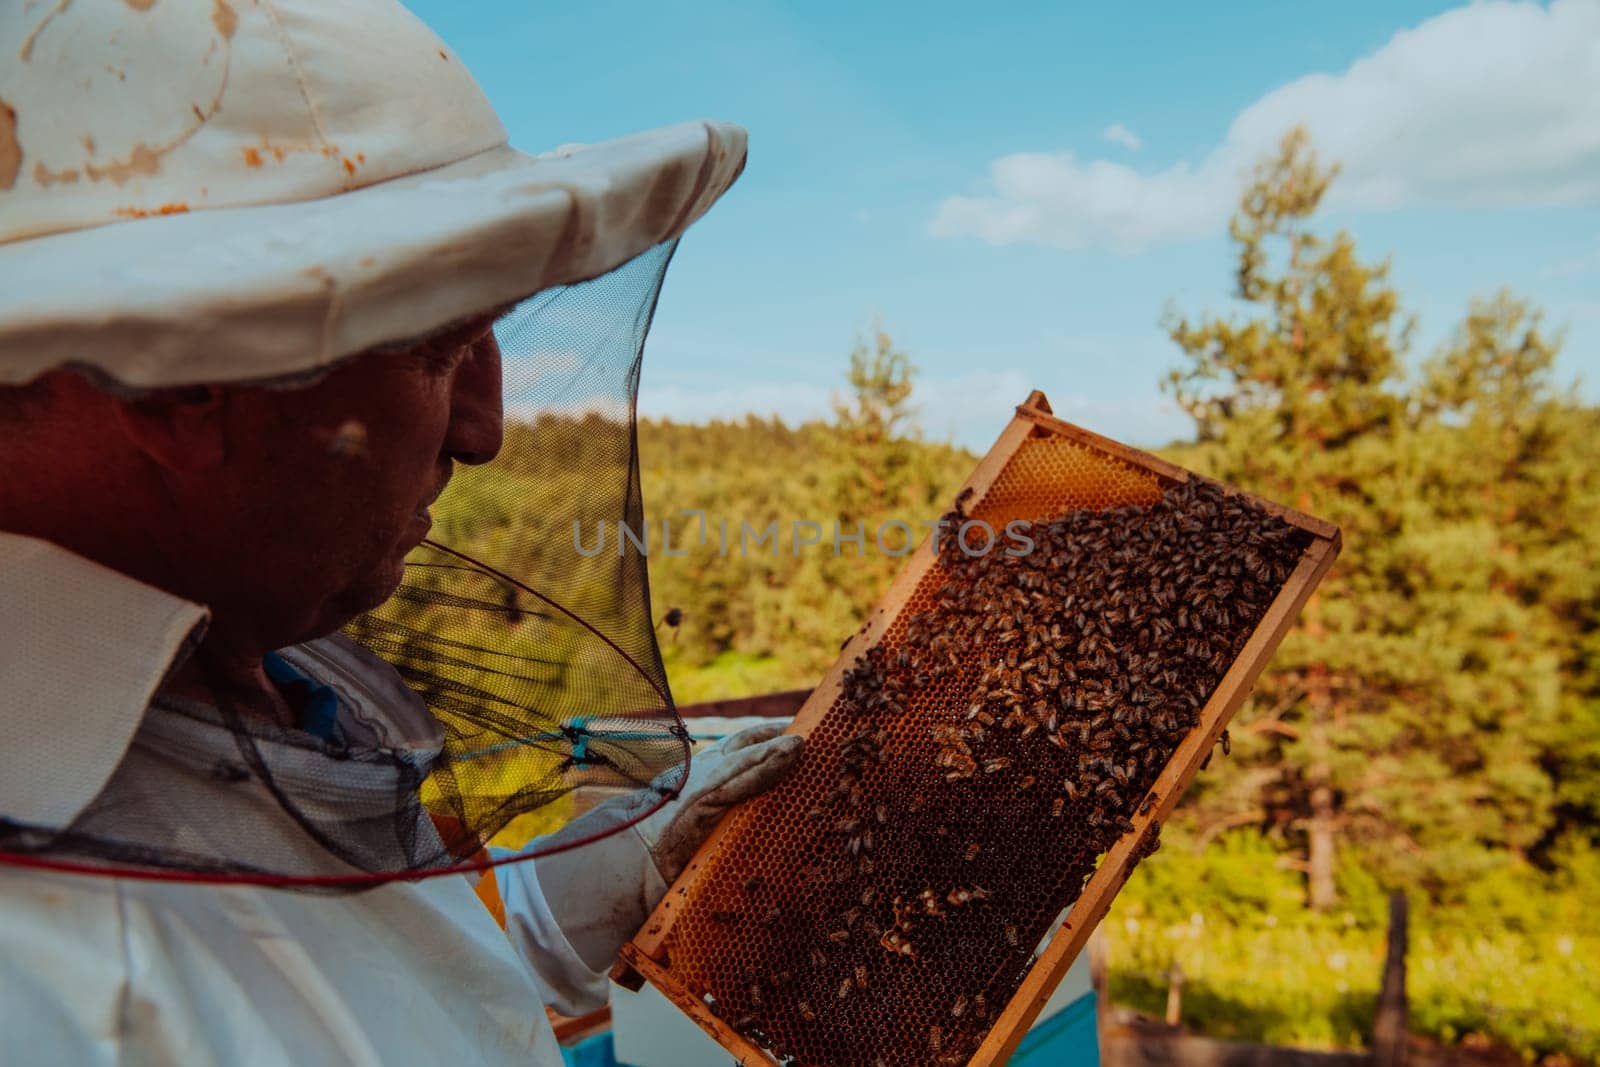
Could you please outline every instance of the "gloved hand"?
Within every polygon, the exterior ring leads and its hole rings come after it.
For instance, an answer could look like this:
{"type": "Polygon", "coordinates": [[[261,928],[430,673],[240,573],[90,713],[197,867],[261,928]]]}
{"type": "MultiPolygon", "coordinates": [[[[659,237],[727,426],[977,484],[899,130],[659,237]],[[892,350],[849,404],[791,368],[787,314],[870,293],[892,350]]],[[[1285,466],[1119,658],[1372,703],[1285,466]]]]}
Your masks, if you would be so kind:
{"type": "MultiPolygon", "coordinates": [[[[592,843],[531,861],[539,887],[562,933],[587,965],[599,972],[611,967],[623,943],[637,931],[726,810],[774,786],[798,766],[803,742],[799,735],[782,735],[786,722],[751,727],[723,739],[692,757],[689,777],[677,799],[633,826],[592,843]]],[[[655,792],[644,790],[604,801],[554,834],[536,841],[537,847],[585,837],[633,816],[658,801],[655,792]]]]}

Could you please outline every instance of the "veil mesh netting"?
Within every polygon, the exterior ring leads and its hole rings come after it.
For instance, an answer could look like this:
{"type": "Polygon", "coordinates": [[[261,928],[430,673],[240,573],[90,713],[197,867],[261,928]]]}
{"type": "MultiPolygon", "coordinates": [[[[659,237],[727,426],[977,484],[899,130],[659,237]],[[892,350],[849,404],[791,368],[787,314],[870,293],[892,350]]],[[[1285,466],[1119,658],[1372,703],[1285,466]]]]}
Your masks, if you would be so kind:
{"type": "MultiPolygon", "coordinates": [[[[669,694],[652,620],[645,553],[633,539],[618,537],[601,552],[580,544],[575,526],[644,529],[634,415],[642,351],[675,242],[671,240],[592,280],[540,292],[512,308],[494,327],[502,354],[507,432],[500,456],[483,466],[460,467],[434,509],[433,534],[407,557],[403,584],[389,601],[327,638],[278,652],[265,666],[282,691],[300,693],[314,720],[292,730],[239,712],[228,703],[157,695],[116,772],[86,810],[65,828],[0,822],[0,861],[128,876],[341,889],[491,866],[490,843],[539,854],[540,839],[528,836],[564,821],[574,789],[587,785],[652,789],[665,804],[687,774],[689,741],[669,694]]],[[[649,804],[586,836],[587,841],[621,829],[657,808],[649,804]]]]}

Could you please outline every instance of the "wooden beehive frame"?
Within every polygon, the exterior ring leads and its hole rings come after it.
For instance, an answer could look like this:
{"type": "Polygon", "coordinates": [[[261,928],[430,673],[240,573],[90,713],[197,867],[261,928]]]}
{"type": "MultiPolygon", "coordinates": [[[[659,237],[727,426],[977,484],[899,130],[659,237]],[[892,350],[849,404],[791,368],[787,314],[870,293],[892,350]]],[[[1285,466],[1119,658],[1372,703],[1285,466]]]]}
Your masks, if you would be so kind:
{"type": "MultiPolygon", "coordinates": [[[[1200,721],[1179,746],[1151,789],[1157,800],[1109,850],[1051,938],[969,1062],[987,1067],[1004,1063],[1010,1057],[1132,871],[1146,834],[1158,828],[1175,806],[1341,548],[1340,532],[1335,525],[1269,501],[1238,493],[1312,536],[1310,544],[1201,712],[1200,721]]],[[[715,853],[729,824],[726,819],[704,843],[634,940],[623,947],[613,978],[635,990],[647,979],[747,1067],[777,1063],[768,1053],[713,1014],[701,994],[684,986],[658,958],[684,901],[691,897],[706,860],[715,853]]],[[[1055,418],[1042,392],[1033,392],[964,485],[980,501],[1028,437],[1041,434],[1059,436],[1153,474],[1166,487],[1201,477],[1173,464],[1055,418]]],[[[937,558],[930,537],[914,552],[870,615],[864,628],[853,636],[796,716],[788,732],[805,736],[823,719],[840,694],[844,673],[861,654],[879,641],[904,608],[937,558]]]]}

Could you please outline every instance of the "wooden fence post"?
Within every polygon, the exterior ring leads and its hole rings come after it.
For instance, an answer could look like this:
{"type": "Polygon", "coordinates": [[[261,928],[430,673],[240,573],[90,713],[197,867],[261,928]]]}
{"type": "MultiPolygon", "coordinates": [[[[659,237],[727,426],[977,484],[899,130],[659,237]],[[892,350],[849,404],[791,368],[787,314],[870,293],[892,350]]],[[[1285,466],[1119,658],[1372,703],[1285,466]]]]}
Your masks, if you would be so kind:
{"type": "Polygon", "coordinates": [[[1372,1058],[1375,1067],[1402,1067],[1405,1058],[1407,1030],[1406,961],[1408,934],[1408,903],[1404,893],[1396,891],[1390,897],[1386,963],[1374,1022],[1372,1058]]]}
{"type": "Polygon", "coordinates": [[[1175,1027],[1179,1026],[1181,1022],[1181,1008],[1184,978],[1183,971],[1180,963],[1174,960],[1169,971],[1169,985],[1165,1016],[1165,1021],[1168,1026],[1175,1027]]]}

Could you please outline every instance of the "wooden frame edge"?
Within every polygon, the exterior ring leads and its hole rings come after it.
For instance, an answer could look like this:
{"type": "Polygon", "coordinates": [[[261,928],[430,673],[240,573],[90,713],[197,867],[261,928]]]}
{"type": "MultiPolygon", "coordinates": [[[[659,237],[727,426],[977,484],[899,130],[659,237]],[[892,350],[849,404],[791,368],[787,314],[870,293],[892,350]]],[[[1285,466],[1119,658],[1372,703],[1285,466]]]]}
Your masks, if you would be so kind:
{"type": "Polygon", "coordinates": [[[711,1012],[705,1001],[680,985],[670,971],[631,944],[626,944],[621,951],[619,964],[626,963],[659,990],[714,1040],[736,1058],[740,1067],[779,1067],[778,1061],[711,1012]]]}
{"type": "Polygon", "coordinates": [[[1008,1060],[1134,870],[1133,854],[1172,812],[1239,705],[1243,703],[1271,657],[1338,554],[1336,541],[1314,539],[1213,694],[1198,726],[1180,746],[1152,788],[1158,798],[1147,814],[1134,816],[1134,830],[1119,837],[1068,912],[1061,928],[1052,938],[969,1062],[967,1067],[996,1067],[1008,1060]]]}

